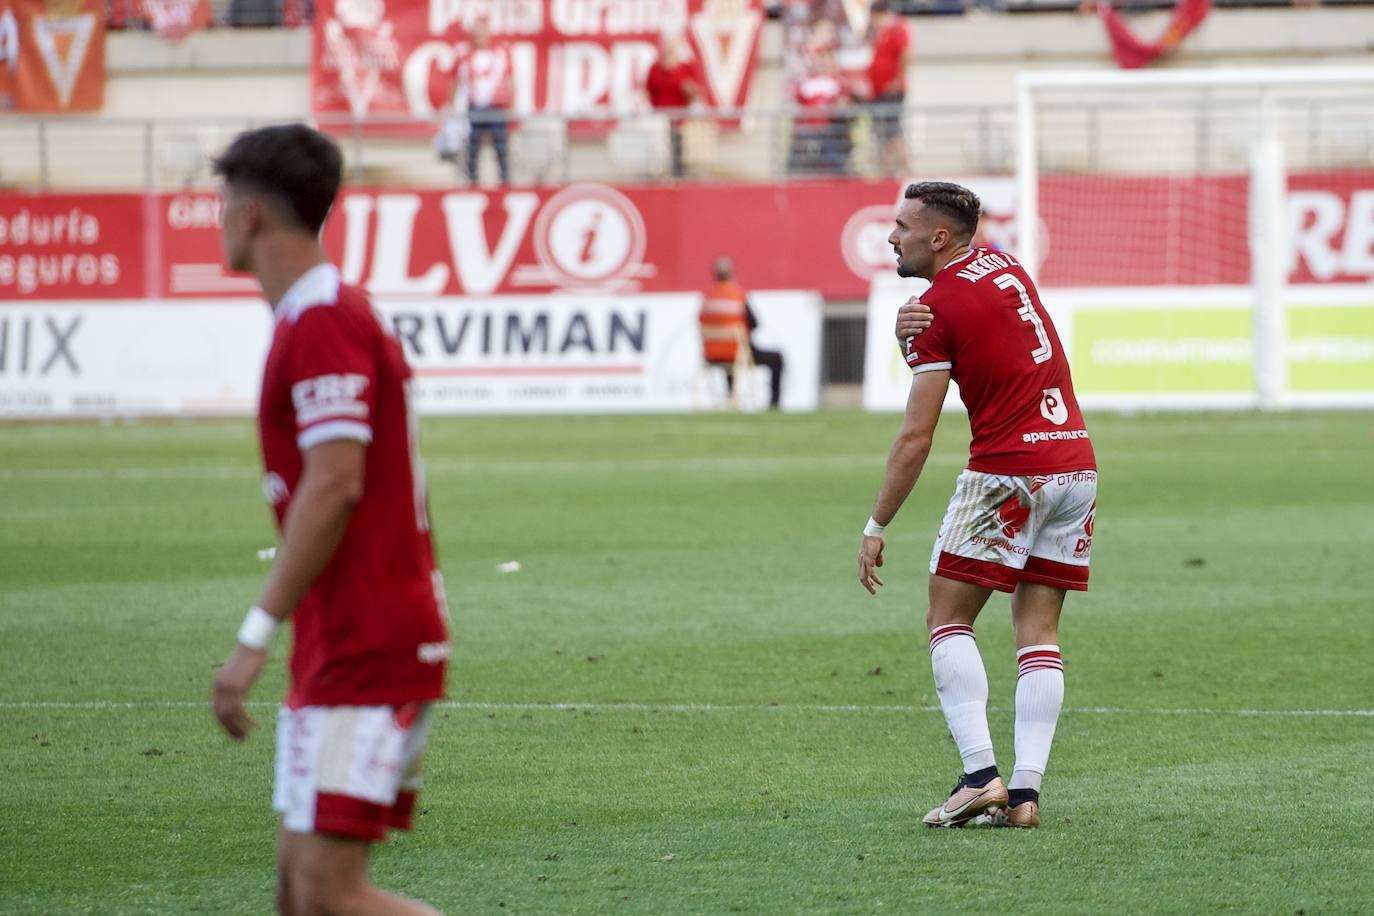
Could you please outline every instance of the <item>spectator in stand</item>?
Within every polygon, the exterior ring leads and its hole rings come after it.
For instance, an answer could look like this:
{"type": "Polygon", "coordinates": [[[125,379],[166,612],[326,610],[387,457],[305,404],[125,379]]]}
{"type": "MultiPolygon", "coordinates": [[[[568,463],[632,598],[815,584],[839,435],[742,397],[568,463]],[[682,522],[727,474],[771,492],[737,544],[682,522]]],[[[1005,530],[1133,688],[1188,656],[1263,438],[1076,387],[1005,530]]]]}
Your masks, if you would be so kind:
{"type": "Polygon", "coordinates": [[[672,176],[680,179],[685,173],[682,130],[683,110],[704,97],[702,83],[689,46],[683,36],[664,33],[660,39],[659,56],[647,71],[645,82],[645,92],[650,105],[656,110],[669,111],[672,176]]]}
{"type": "Polygon", "coordinates": [[[489,23],[484,19],[477,19],[472,30],[472,48],[459,65],[455,105],[458,110],[467,112],[470,128],[467,144],[467,169],[470,182],[477,183],[478,158],[484,137],[489,138],[496,155],[501,184],[509,184],[508,153],[508,128],[512,95],[511,61],[507,49],[492,42],[489,23]]]}
{"type": "Polygon", "coordinates": [[[795,86],[795,99],[802,109],[794,121],[793,136],[788,169],[790,174],[846,174],[851,149],[850,118],[837,110],[849,103],[850,95],[839,76],[834,51],[828,47],[821,46],[812,48],[810,55],[811,74],[795,86]]]}
{"type": "Polygon", "coordinates": [[[902,132],[901,118],[905,95],[906,72],[913,59],[912,43],[905,22],[892,8],[892,0],[874,0],[871,7],[872,58],[867,73],[872,108],[871,114],[875,143],[878,149],[880,165],[885,173],[900,176],[908,170],[907,153],[902,132]]]}

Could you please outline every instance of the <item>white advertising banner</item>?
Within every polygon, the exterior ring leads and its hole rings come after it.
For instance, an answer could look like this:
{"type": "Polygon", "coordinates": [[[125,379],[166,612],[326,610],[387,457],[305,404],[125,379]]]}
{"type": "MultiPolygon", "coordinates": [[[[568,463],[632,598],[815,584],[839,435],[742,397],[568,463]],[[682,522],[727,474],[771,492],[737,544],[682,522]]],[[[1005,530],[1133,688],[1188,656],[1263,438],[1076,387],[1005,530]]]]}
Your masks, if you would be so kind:
{"type": "MultiPolygon", "coordinates": [[[[1188,287],[1045,289],[1040,293],[1071,363],[1076,396],[1089,409],[1223,409],[1256,407],[1253,349],[1252,292],[1248,287],[1214,286],[1188,287]]],[[[1374,287],[1364,284],[1294,284],[1285,291],[1287,381],[1282,402],[1285,406],[1326,408],[1374,406],[1374,287]]],[[[924,290],[925,282],[883,276],[872,281],[867,320],[864,408],[875,411],[903,410],[912,379],[893,334],[896,310],[910,296],[924,290]]]]}
{"type": "Polygon", "coordinates": [[[261,370],[271,330],[271,316],[265,305],[243,302],[157,304],[105,301],[61,301],[0,306],[0,417],[70,417],[128,415],[241,415],[255,411],[261,370]]]}
{"type": "MultiPolygon", "coordinates": [[[[724,406],[722,373],[704,366],[697,318],[701,297],[696,293],[625,295],[568,293],[532,296],[454,297],[376,302],[402,343],[415,372],[418,409],[427,414],[687,411],[724,406]]],[[[239,300],[212,302],[49,302],[0,306],[0,418],[136,415],[250,415],[256,410],[260,374],[271,332],[271,316],[264,304],[239,300]]],[[[756,292],[750,297],[760,322],[755,339],[759,347],[782,351],[786,366],[781,404],[785,410],[815,410],[819,403],[821,302],[814,292],[756,292]]],[[[744,407],[766,405],[767,371],[740,384],[744,407]]]]}

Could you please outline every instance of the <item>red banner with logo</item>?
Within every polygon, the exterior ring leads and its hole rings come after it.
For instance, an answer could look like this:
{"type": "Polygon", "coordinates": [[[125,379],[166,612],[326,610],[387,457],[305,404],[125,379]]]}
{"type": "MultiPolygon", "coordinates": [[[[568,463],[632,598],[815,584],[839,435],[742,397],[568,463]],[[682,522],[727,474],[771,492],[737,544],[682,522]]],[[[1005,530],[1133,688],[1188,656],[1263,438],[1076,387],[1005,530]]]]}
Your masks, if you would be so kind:
{"type": "MultiPolygon", "coordinates": [[[[338,201],[323,234],[326,248],[348,279],[390,299],[594,289],[630,293],[698,290],[708,284],[711,260],[729,254],[746,289],[815,289],[828,299],[864,299],[872,278],[895,269],[887,240],[901,185],[896,182],[828,181],[694,187],[573,185],[561,188],[349,190],[338,201]]],[[[210,192],[166,194],[0,195],[0,300],[259,297],[253,277],[224,273],[219,232],[219,197],[210,192]]],[[[1250,282],[1245,178],[1170,178],[1059,176],[1041,182],[1043,287],[1241,285],[1250,282]],[[1153,205],[1166,198],[1205,201],[1207,206],[1172,208],[1153,205]]],[[[1291,283],[1370,282],[1374,277],[1374,170],[1292,174],[1287,199],[1291,283]]],[[[1014,252],[1017,247],[1009,177],[991,177],[973,183],[989,203],[981,229],[988,242],[1014,252]]]]}
{"type": "MultiPolygon", "coordinates": [[[[830,181],[787,185],[703,185],[686,194],[674,187],[582,185],[504,190],[350,190],[336,203],[324,233],[325,246],[349,282],[360,283],[379,296],[408,297],[525,293],[596,288],[624,292],[692,291],[709,284],[711,260],[721,255],[734,256],[741,281],[754,288],[813,289],[835,299],[865,296],[870,270],[891,268],[891,252],[884,243],[900,188],[897,182],[830,181]]],[[[173,296],[257,295],[251,279],[225,275],[219,268],[218,200],[214,194],[164,195],[159,204],[165,294],[173,296]]]]}
{"type": "Polygon", "coordinates": [[[314,15],[311,72],[311,106],[324,123],[342,118],[429,121],[452,97],[459,63],[470,52],[472,26],[481,19],[489,24],[494,42],[508,51],[512,72],[514,117],[543,113],[575,118],[597,110],[632,111],[638,109],[645,73],[656,58],[661,34],[681,33],[689,42],[712,106],[719,109],[744,107],[755,66],[764,13],[762,0],[481,0],[472,3],[459,0],[317,0],[314,15]]]}
{"type": "Polygon", "coordinates": [[[3,58],[0,97],[8,93],[13,107],[23,111],[45,113],[96,111],[102,107],[105,72],[105,10],[103,0],[0,0],[0,48],[3,58]]]}

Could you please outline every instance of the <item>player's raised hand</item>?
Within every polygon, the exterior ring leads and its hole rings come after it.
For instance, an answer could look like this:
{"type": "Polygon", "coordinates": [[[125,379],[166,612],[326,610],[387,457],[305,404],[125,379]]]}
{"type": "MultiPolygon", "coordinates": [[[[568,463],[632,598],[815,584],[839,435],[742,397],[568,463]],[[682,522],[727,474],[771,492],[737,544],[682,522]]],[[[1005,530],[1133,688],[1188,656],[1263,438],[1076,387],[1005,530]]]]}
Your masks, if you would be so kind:
{"type": "Polygon", "coordinates": [[[242,741],[257,724],[246,709],[246,697],[265,665],[267,654],[266,650],[255,650],[239,644],[218,671],[213,681],[211,703],[214,714],[222,727],[235,740],[242,741]]]}
{"type": "Polygon", "coordinates": [[[919,335],[933,324],[933,316],[929,306],[919,301],[918,297],[913,296],[899,308],[896,321],[895,332],[897,339],[905,344],[908,339],[919,335]]]}
{"type": "Polygon", "coordinates": [[[877,568],[883,566],[883,557],[884,539],[880,536],[864,536],[861,542],[858,560],[858,580],[872,594],[876,594],[876,588],[884,584],[876,572],[877,568]]]}

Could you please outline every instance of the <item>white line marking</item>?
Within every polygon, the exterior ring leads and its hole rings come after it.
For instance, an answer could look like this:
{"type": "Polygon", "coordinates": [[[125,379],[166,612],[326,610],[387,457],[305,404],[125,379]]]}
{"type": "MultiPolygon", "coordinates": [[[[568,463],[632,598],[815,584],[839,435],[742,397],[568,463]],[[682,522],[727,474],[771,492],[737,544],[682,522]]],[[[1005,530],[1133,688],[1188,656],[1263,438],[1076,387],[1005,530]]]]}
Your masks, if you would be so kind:
{"type": "MultiPolygon", "coordinates": [[[[836,470],[881,468],[882,455],[874,453],[866,455],[741,457],[694,457],[651,459],[613,459],[505,461],[467,461],[427,460],[424,465],[430,474],[559,474],[684,471],[836,470]]],[[[0,468],[0,481],[55,481],[126,480],[131,481],[256,479],[261,471],[253,465],[205,466],[125,467],[0,468]]],[[[952,454],[931,457],[937,464],[945,456],[953,464],[962,459],[952,454]]]]}
{"type": "MultiPolygon", "coordinates": [[[[438,708],[469,711],[554,711],[706,713],[731,712],[874,713],[940,713],[940,707],[928,705],[708,704],[674,703],[499,703],[444,701],[437,704],[438,708]]],[[[1374,709],[1259,709],[1081,707],[1062,710],[1067,714],[1092,715],[1156,715],[1262,717],[1359,717],[1374,718],[1374,709]]],[[[178,701],[76,701],[34,701],[30,702],[0,702],[0,709],[21,710],[49,709],[81,711],[208,708],[208,702],[178,701]]],[[[251,707],[274,708],[281,705],[267,700],[248,703],[251,707]]],[[[1014,713],[1014,708],[990,706],[989,713],[1014,713]]]]}

